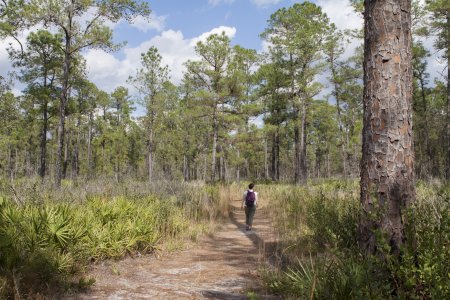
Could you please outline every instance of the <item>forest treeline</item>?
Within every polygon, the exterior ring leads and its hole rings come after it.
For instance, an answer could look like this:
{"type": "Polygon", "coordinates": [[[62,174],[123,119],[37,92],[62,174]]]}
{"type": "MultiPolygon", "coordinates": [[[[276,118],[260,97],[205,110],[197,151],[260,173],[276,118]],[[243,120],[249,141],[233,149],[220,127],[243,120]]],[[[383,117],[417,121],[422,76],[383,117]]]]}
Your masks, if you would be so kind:
{"type": "MultiPolygon", "coordinates": [[[[337,177],[355,177],[359,176],[363,106],[363,36],[361,31],[340,31],[318,5],[307,1],[274,11],[260,37],[270,46],[262,53],[233,44],[225,33],[212,35],[195,46],[198,59],[186,62],[183,80],[175,85],[170,78],[170,70],[155,47],[142,54],[140,67],[129,77],[128,84],[134,86],[132,91],[121,85],[109,94],[89,80],[82,51],[93,48],[115,51],[121,46],[112,42],[112,32],[104,22],[132,18],[138,15],[149,17],[150,10],[146,3],[128,0],[116,1],[21,1],[13,0],[0,3],[0,31],[3,37],[15,37],[34,26],[42,28],[30,33],[24,43],[13,44],[8,50],[14,70],[10,78],[1,78],[0,100],[0,173],[11,179],[35,176],[50,178],[59,186],[62,179],[113,177],[119,180],[125,177],[145,178],[149,180],[168,179],[219,181],[253,179],[301,183],[310,178],[337,177]],[[351,40],[362,43],[352,55],[343,55],[351,40]],[[25,86],[20,97],[12,93],[13,83],[19,81],[25,86]]],[[[420,178],[443,177],[448,175],[449,146],[448,141],[448,77],[430,78],[427,62],[430,56],[448,61],[448,3],[437,1],[413,2],[413,52],[414,86],[413,92],[415,169],[420,178]],[[434,36],[436,52],[431,54],[422,41],[424,36],[434,36]]]]}

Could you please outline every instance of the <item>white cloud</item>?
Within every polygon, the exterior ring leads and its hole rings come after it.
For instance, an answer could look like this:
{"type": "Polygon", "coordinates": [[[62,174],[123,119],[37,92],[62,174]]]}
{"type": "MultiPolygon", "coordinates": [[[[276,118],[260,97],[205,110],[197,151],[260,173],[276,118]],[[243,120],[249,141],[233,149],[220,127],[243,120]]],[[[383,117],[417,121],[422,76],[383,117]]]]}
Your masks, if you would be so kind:
{"type": "Polygon", "coordinates": [[[234,37],[236,33],[236,27],[220,26],[202,34],[198,37],[194,38],[191,40],[191,44],[194,46],[200,41],[204,42],[210,35],[215,34],[221,34],[223,31],[230,39],[234,38],[234,37]]]}
{"type": "MultiPolygon", "coordinates": [[[[20,44],[14,39],[10,37],[6,37],[5,39],[0,40],[0,74],[4,79],[8,78],[8,73],[13,71],[12,61],[11,63],[7,49],[11,47],[16,50],[20,50],[20,44]]],[[[42,26],[35,26],[25,31],[17,37],[26,51],[26,39],[28,35],[32,32],[42,28],[42,26]]],[[[17,82],[12,83],[17,87],[22,87],[22,83],[17,82]]],[[[18,90],[16,87],[15,94],[17,94],[18,90]]]]}
{"type": "Polygon", "coordinates": [[[363,20],[362,16],[356,13],[351,5],[349,0],[318,0],[317,3],[327,15],[334,24],[340,29],[357,29],[362,28],[363,24],[363,20]]]}
{"type": "MultiPolygon", "coordinates": [[[[83,26],[87,26],[97,14],[98,10],[98,8],[91,7],[82,15],[81,15],[77,21],[83,26]]],[[[108,27],[112,30],[113,30],[123,21],[121,20],[117,22],[113,22],[109,20],[102,20],[102,24],[108,27]]]]}
{"type": "Polygon", "coordinates": [[[150,30],[155,30],[159,32],[161,32],[165,27],[165,23],[167,16],[159,16],[153,13],[152,13],[149,19],[141,16],[136,17],[130,25],[134,27],[143,32],[146,32],[150,30]]]}
{"type": "Polygon", "coordinates": [[[6,49],[9,45],[7,40],[3,40],[1,41],[0,42],[0,76],[1,76],[6,78],[7,72],[11,70],[11,64],[9,60],[8,54],[6,49]]]}
{"type": "Polygon", "coordinates": [[[235,0],[208,0],[208,3],[213,6],[216,6],[222,3],[228,4],[232,4],[235,0]]]}
{"type": "Polygon", "coordinates": [[[434,47],[436,36],[428,36],[426,37],[422,37],[418,38],[416,37],[417,40],[422,42],[424,46],[429,52],[431,55],[426,59],[427,63],[427,71],[430,75],[429,85],[434,87],[434,80],[437,79],[441,81],[445,81],[447,62],[443,58],[443,51],[439,51],[434,47]]]}
{"type": "Polygon", "coordinates": [[[259,7],[265,7],[276,4],[282,1],[283,0],[251,0],[252,3],[259,7]]]}
{"type": "MultiPolygon", "coordinates": [[[[363,28],[363,20],[362,16],[356,13],[348,0],[318,0],[317,3],[327,15],[332,23],[334,23],[338,29],[343,30],[350,30],[363,28]]],[[[354,54],[355,50],[362,42],[362,40],[352,39],[348,45],[346,45],[346,49],[343,58],[347,58],[354,54]]]]}
{"type": "Polygon", "coordinates": [[[118,86],[122,85],[132,89],[126,82],[129,76],[135,74],[136,70],[140,67],[140,60],[141,54],[147,51],[150,47],[155,46],[158,50],[162,57],[162,63],[168,65],[171,71],[170,75],[173,82],[177,84],[181,82],[185,68],[183,64],[188,60],[198,59],[195,53],[195,47],[198,41],[204,41],[209,35],[224,32],[228,37],[233,38],[236,33],[236,28],[232,27],[220,26],[198,36],[193,38],[185,38],[181,31],[167,30],[135,47],[128,47],[123,50],[124,58],[120,59],[109,53],[99,50],[90,50],[84,55],[86,59],[89,79],[95,83],[102,89],[108,92],[112,91],[118,86]]]}

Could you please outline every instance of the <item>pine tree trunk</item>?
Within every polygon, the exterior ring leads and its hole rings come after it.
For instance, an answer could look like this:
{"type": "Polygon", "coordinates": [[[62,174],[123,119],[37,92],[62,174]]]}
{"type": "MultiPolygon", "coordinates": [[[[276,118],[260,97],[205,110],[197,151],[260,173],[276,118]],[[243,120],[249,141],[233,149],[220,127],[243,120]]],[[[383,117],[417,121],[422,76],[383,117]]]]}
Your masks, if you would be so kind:
{"type": "Polygon", "coordinates": [[[62,177],[64,180],[67,176],[67,172],[69,156],[69,145],[71,142],[71,134],[70,130],[67,130],[66,135],[67,133],[67,140],[64,146],[64,157],[63,164],[62,177]]]}
{"type": "Polygon", "coordinates": [[[41,133],[40,152],[40,162],[39,175],[43,180],[46,174],[46,158],[47,152],[46,154],[47,146],[47,142],[48,120],[48,105],[47,100],[45,100],[43,108],[43,124],[41,133]]]}
{"type": "Polygon", "coordinates": [[[273,133],[272,136],[271,162],[271,177],[272,181],[275,181],[276,179],[276,133],[273,133]]]}
{"type": "Polygon", "coordinates": [[[74,178],[78,177],[80,169],[79,162],[79,152],[81,137],[81,114],[79,114],[77,120],[77,126],[76,124],[77,129],[77,133],[76,142],[74,146],[73,153],[72,171],[74,178]]]}
{"type": "Polygon", "coordinates": [[[279,181],[280,177],[280,158],[279,160],[280,154],[280,145],[279,132],[279,128],[277,128],[276,132],[274,132],[272,139],[272,155],[271,164],[272,180],[275,181],[279,181]]]}
{"type": "Polygon", "coordinates": [[[218,131],[218,122],[217,117],[216,108],[214,109],[213,122],[213,142],[212,149],[211,168],[211,176],[210,180],[213,184],[214,183],[216,178],[216,153],[217,149],[218,131]]]}
{"type": "MultiPolygon", "coordinates": [[[[59,118],[59,122],[57,130],[57,136],[58,140],[57,147],[57,154],[55,168],[55,185],[56,187],[60,187],[63,174],[62,166],[63,162],[63,151],[64,147],[65,123],[65,98],[60,100],[59,118]]],[[[61,98],[62,98],[66,96],[61,96],[61,98]]]]}
{"type": "Polygon", "coordinates": [[[185,154],[183,157],[183,173],[184,181],[187,182],[189,181],[189,171],[187,155],[185,154]]]}
{"type": "Polygon", "coordinates": [[[265,153],[264,160],[264,179],[266,179],[266,181],[269,177],[269,173],[268,158],[268,141],[266,136],[264,146],[264,155],[265,153]]]}
{"type": "Polygon", "coordinates": [[[393,254],[400,255],[400,248],[405,240],[404,225],[406,220],[405,209],[415,198],[414,173],[414,157],[412,135],[412,73],[411,10],[410,0],[365,0],[365,7],[364,92],[364,120],[361,172],[361,202],[363,210],[363,216],[359,230],[359,245],[367,253],[376,253],[379,245],[376,236],[376,232],[381,229],[386,235],[393,254]]]}
{"type": "Polygon", "coordinates": [[[300,184],[301,182],[301,162],[300,164],[301,158],[301,143],[300,130],[298,125],[296,121],[296,123],[294,126],[294,150],[295,154],[294,159],[294,180],[295,184],[300,184]]]}
{"type": "Polygon", "coordinates": [[[238,163],[236,169],[236,181],[239,182],[240,182],[240,151],[241,150],[237,149],[237,153],[238,163]]]}
{"type": "Polygon", "coordinates": [[[346,140],[344,134],[341,113],[340,100],[341,94],[339,90],[339,87],[337,83],[337,77],[336,70],[334,62],[335,62],[335,58],[333,55],[330,59],[331,63],[331,69],[334,86],[334,93],[336,102],[337,118],[339,129],[340,136],[341,152],[343,168],[343,178],[347,177],[348,173],[347,166],[346,143],[345,142],[346,140]]]}
{"type": "Polygon", "coordinates": [[[15,174],[15,157],[12,145],[9,145],[8,150],[8,161],[9,177],[11,182],[15,181],[14,180],[15,174]]]}
{"type": "Polygon", "coordinates": [[[425,93],[425,84],[423,78],[419,78],[420,85],[421,89],[421,95],[423,108],[424,118],[425,122],[424,123],[423,129],[424,137],[424,141],[427,159],[426,160],[426,171],[427,169],[426,175],[429,176],[433,174],[430,174],[432,161],[432,153],[429,140],[429,129],[428,112],[427,101],[425,93]]]}
{"type": "Polygon", "coordinates": [[[147,167],[148,169],[148,181],[151,182],[152,182],[153,178],[153,150],[154,152],[153,145],[153,130],[152,126],[153,126],[152,124],[150,130],[149,128],[148,145],[147,161],[148,165],[147,167]]]}
{"type": "Polygon", "coordinates": [[[87,153],[88,167],[88,177],[90,180],[93,176],[92,153],[92,122],[93,116],[91,112],[89,114],[88,137],[87,153]]]}
{"type": "Polygon", "coordinates": [[[302,183],[302,184],[306,183],[308,171],[307,168],[307,132],[306,128],[307,122],[307,118],[306,114],[307,112],[307,108],[306,99],[303,99],[302,103],[301,124],[300,148],[299,163],[299,182],[297,183],[302,183]]]}
{"type": "MultiPolygon", "coordinates": [[[[450,45],[447,45],[447,161],[446,178],[450,180],[450,45]]],[[[450,42],[450,16],[448,13],[447,15],[447,28],[446,26],[447,34],[447,42],[450,42]]]]}

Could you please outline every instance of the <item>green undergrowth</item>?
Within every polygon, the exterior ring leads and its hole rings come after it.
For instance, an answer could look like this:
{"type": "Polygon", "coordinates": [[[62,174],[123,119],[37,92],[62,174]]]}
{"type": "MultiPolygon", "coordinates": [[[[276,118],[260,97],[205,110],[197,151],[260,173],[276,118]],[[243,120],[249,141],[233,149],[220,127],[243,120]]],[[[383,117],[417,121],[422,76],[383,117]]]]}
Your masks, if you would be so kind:
{"type": "Polygon", "coordinates": [[[259,191],[271,200],[271,209],[276,227],[281,239],[280,263],[277,268],[262,270],[263,278],[268,289],[289,299],[450,299],[449,267],[450,255],[449,247],[450,223],[449,211],[450,197],[450,189],[448,185],[438,183],[426,184],[421,182],[417,184],[417,198],[407,213],[408,224],[406,228],[407,242],[402,251],[403,255],[401,261],[392,256],[389,245],[380,238],[380,256],[366,256],[359,250],[357,242],[357,226],[360,218],[359,199],[359,183],[355,181],[338,181],[315,182],[305,187],[298,187],[286,185],[273,185],[259,186],[259,191]]]}
{"type": "Polygon", "coordinates": [[[15,298],[34,298],[39,295],[63,292],[69,288],[80,288],[93,284],[93,280],[85,277],[86,267],[91,263],[107,259],[117,259],[128,255],[145,254],[164,249],[178,249],[182,240],[194,239],[210,230],[212,222],[225,213],[219,210],[226,206],[220,204],[219,188],[198,184],[183,184],[183,189],[168,184],[166,188],[159,186],[157,190],[140,189],[114,190],[112,186],[101,188],[95,193],[80,192],[78,196],[75,190],[79,187],[71,187],[61,191],[48,189],[39,194],[38,189],[45,190],[38,184],[15,186],[13,194],[7,189],[0,189],[0,258],[0,299],[15,298]],[[61,193],[68,194],[72,195],[65,200],[61,200],[61,193]]]}

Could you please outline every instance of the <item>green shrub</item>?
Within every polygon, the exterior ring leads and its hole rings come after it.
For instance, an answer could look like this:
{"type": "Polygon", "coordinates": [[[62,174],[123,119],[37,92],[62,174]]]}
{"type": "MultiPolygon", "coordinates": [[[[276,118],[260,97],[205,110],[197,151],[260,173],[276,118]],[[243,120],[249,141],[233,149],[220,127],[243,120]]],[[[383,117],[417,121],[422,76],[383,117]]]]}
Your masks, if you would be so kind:
{"type": "Polygon", "coordinates": [[[279,220],[278,226],[286,251],[282,254],[286,256],[285,261],[289,262],[283,269],[265,274],[266,285],[273,291],[294,298],[311,298],[312,292],[314,299],[389,299],[393,298],[408,299],[450,299],[449,263],[450,253],[448,245],[450,238],[450,188],[443,184],[432,185],[419,183],[417,187],[417,199],[411,206],[406,217],[407,222],[406,233],[408,242],[402,250],[403,255],[400,261],[390,254],[390,246],[380,240],[382,252],[375,257],[363,255],[357,246],[357,226],[359,218],[359,192],[357,183],[334,181],[329,181],[312,185],[308,188],[285,186],[272,189],[276,200],[274,218],[279,220]],[[297,259],[306,253],[313,253],[312,260],[297,259]]]}
{"type": "Polygon", "coordinates": [[[78,274],[80,288],[93,283],[90,279],[85,280],[82,273],[86,265],[91,262],[111,258],[120,258],[126,255],[151,252],[158,248],[162,241],[188,236],[196,227],[205,228],[202,224],[219,215],[217,205],[222,200],[218,196],[218,187],[211,187],[200,185],[169,184],[165,186],[159,186],[155,193],[146,192],[143,184],[130,182],[131,187],[123,185],[116,187],[107,183],[96,192],[82,192],[80,185],[67,181],[66,188],[59,191],[50,189],[46,190],[40,184],[27,182],[17,183],[14,188],[4,182],[0,195],[0,220],[0,298],[18,297],[45,292],[48,286],[64,288],[78,274]],[[14,189],[14,194],[8,194],[8,188],[14,189]],[[62,200],[63,195],[67,196],[68,200],[62,200]]]}

